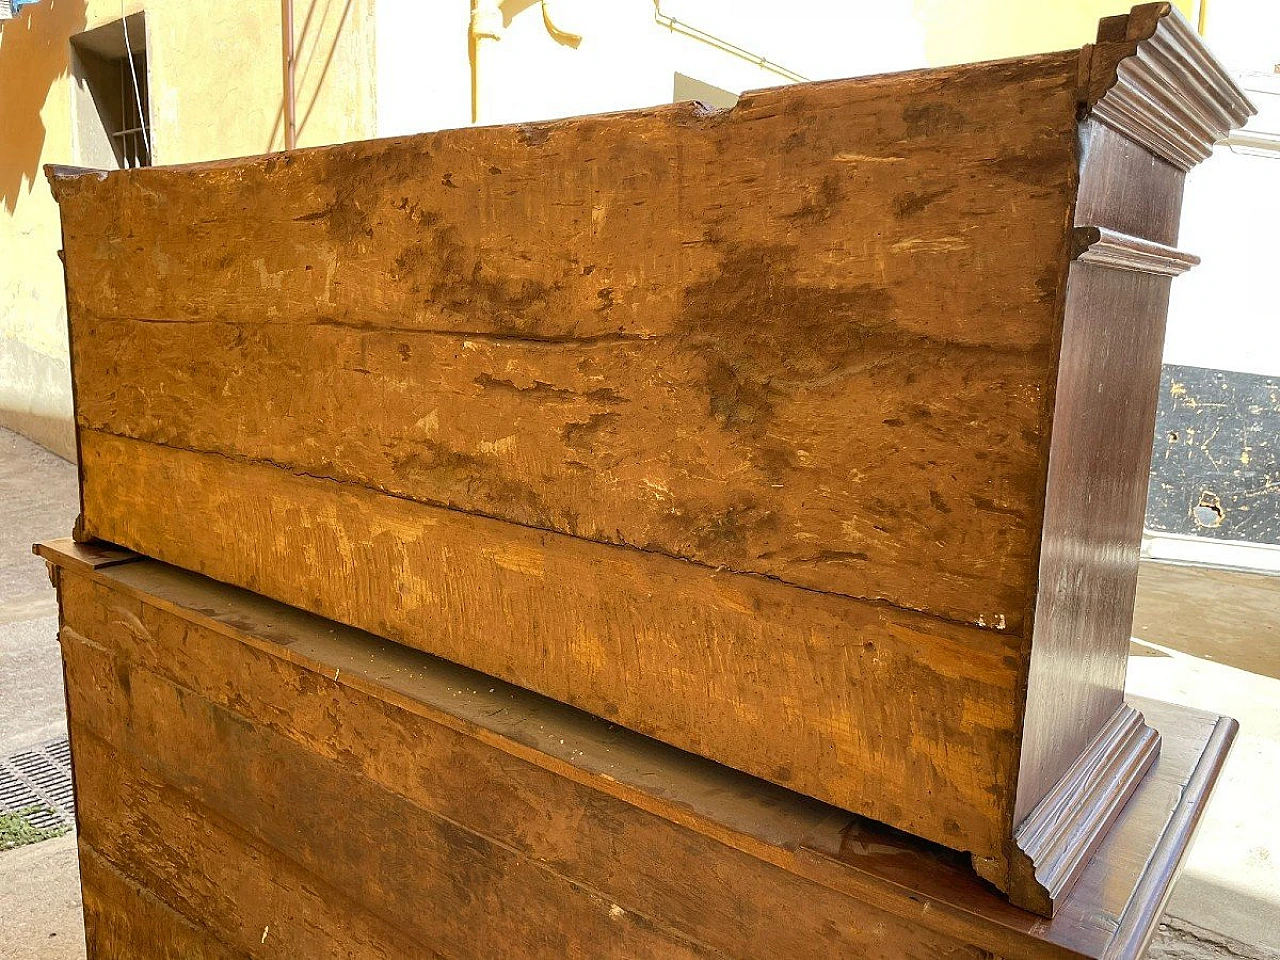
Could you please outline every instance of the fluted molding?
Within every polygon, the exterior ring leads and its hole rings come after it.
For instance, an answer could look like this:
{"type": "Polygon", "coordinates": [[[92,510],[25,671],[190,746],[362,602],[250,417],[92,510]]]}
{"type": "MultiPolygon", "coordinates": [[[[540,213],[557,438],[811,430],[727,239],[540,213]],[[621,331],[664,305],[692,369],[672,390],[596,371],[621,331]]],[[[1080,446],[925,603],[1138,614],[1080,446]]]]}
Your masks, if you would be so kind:
{"type": "Polygon", "coordinates": [[[1081,226],[1073,230],[1073,259],[1106,267],[1169,276],[1180,275],[1199,263],[1199,257],[1164,244],[1101,227],[1081,226]]]}
{"type": "Polygon", "coordinates": [[[1070,888],[1116,816],[1159,754],[1160,736],[1145,723],[1141,712],[1124,703],[1115,712],[1099,735],[1015,831],[1015,843],[1034,865],[1035,879],[1055,904],[1063,892],[1070,888]]]}
{"type": "Polygon", "coordinates": [[[1085,103],[1093,117],[1176,166],[1186,170],[1210,156],[1214,144],[1245,123],[1257,110],[1181,15],[1168,3],[1151,3],[1134,7],[1130,14],[1101,21],[1097,43],[1088,50],[1085,103]]]}

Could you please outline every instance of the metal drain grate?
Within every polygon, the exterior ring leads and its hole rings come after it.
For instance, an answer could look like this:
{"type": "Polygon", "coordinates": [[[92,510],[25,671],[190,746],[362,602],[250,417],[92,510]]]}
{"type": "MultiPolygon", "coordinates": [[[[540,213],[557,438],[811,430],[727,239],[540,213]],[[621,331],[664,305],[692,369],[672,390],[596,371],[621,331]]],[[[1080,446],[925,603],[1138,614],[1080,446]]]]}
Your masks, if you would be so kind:
{"type": "Polygon", "coordinates": [[[74,828],[74,801],[68,740],[64,738],[25,750],[0,760],[0,813],[18,814],[33,827],[43,830],[74,828]]]}

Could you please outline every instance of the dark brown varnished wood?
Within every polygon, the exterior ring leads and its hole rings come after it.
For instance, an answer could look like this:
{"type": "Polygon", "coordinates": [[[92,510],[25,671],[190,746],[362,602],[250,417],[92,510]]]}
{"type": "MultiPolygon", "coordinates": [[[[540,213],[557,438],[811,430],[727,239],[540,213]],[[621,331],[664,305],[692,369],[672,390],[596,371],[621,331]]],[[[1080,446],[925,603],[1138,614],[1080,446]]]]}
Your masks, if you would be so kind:
{"type": "Polygon", "coordinates": [[[1156,753],[1151,737],[1121,695],[1155,385],[1170,279],[1193,259],[1174,250],[1183,172],[1251,108],[1167,3],[1106,20],[1090,48],[990,63],[752,92],[726,112],[685,105],[532,125],[454,131],[173,169],[51,173],[63,216],[83,489],[83,537],[98,537],[490,673],[675,745],[957,850],[1019,905],[1051,915],[1156,753]]]}
{"type": "Polygon", "coordinates": [[[94,569],[75,562],[64,541],[40,546],[40,555],[62,569],[60,591],[91,960],[132,956],[164,944],[174,956],[372,956],[507,957],[784,956],[1083,958],[1138,960],[1150,936],[1235,731],[1229,720],[1146,701],[1133,704],[1162,735],[1164,748],[1051,922],[1014,908],[977,879],[959,857],[943,849],[646,738],[481,674],[152,560],[94,569]]]}
{"type": "Polygon", "coordinates": [[[1184,171],[1210,154],[1216,130],[1240,124],[1252,107],[1169,4],[1149,4],[1101,23],[1097,44],[1081,53],[1089,111],[1080,126],[1080,184],[1073,216],[1075,243],[1066,289],[1034,622],[1014,820],[1020,837],[1008,880],[1018,902],[1050,909],[1073,879],[1068,864],[1080,865],[1155,752],[1138,729],[1114,723],[1125,711],[1123,692],[1145,502],[1149,439],[1154,425],[1170,280],[1199,261],[1176,248],[1184,171]],[[1068,800],[1083,757],[1095,756],[1095,769],[1085,778],[1107,786],[1100,795],[1084,790],[1068,800]],[[1075,838],[1075,849],[1056,857],[1033,844],[1046,833],[1075,838]],[[1174,75],[1182,69],[1198,81],[1183,88],[1174,75]],[[1108,733],[1128,730],[1107,747],[1108,733]]]}

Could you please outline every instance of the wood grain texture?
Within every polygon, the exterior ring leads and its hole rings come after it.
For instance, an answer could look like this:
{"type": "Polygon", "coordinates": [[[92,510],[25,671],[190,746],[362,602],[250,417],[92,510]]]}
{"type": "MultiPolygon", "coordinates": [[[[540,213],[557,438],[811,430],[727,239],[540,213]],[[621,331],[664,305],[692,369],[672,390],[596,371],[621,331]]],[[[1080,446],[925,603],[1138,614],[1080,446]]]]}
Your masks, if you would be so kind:
{"type": "MultiPolygon", "coordinates": [[[[355,723],[318,752],[292,741],[319,735],[314,727],[287,738],[122,660],[100,660],[99,667],[127,677],[128,694],[117,704],[81,707],[102,734],[119,743],[124,766],[137,762],[200,803],[204,816],[229,819],[304,869],[410,932],[420,943],[445,956],[619,957],[853,955],[883,960],[936,956],[932,949],[896,947],[918,938],[931,947],[961,948],[947,937],[915,938],[908,923],[868,907],[854,908],[831,891],[819,891],[809,914],[770,933],[774,909],[788,910],[803,893],[798,879],[744,855],[723,852],[724,881],[709,887],[678,879],[698,875],[700,844],[647,815],[621,810],[608,826],[581,820],[598,803],[580,788],[470,744],[463,738],[354,698],[340,716],[355,723]],[[391,753],[360,764],[359,728],[371,720],[408,745],[422,732],[425,740],[398,768],[391,753]],[[174,746],[175,733],[204,746],[199,755],[174,746]],[[437,760],[445,766],[418,784],[404,772],[435,768],[437,760]],[[701,945],[673,929],[702,929],[701,945]],[[395,840],[387,843],[388,823],[396,823],[395,840]],[[240,779],[228,780],[226,769],[240,770],[240,779]]],[[[93,671],[93,649],[70,632],[63,639],[80,675],[93,671]]],[[[294,701],[290,691],[263,709],[294,701]]],[[[309,692],[304,682],[296,703],[305,707],[309,692]]],[[[211,685],[225,683],[225,673],[208,678],[211,685]]]]}
{"type": "MultiPolygon", "coordinates": [[[[85,537],[100,537],[475,667],[741,769],[970,854],[981,873],[1023,905],[1048,914],[1056,897],[1015,839],[1016,826],[1059,787],[1120,708],[1151,410],[1144,395],[1167,304],[1184,164],[1143,104],[1164,104],[1182,145],[1200,142],[1248,107],[1161,3],[1103,23],[1096,46],[1008,61],[752,92],[727,112],[686,105],[540,124],[464,130],[173,169],[51,174],[63,215],[85,537]],[[1073,261],[1085,233],[1098,248],[1073,261]]],[[[1067,832],[1078,844],[1061,862],[1083,863],[1108,826],[1102,818],[1067,832]]],[[[1133,767],[1116,796],[1137,787],[1133,767]]]]}
{"type": "Polygon", "coordinates": [[[259,957],[382,958],[438,957],[430,949],[353,903],[326,883],[303,872],[287,860],[219,818],[102,741],[93,729],[73,723],[74,759],[77,765],[77,800],[96,813],[92,819],[82,817],[81,832],[85,842],[109,862],[126,869],[157,898],[223,940],[234,955],[259,957]]]}
{"type": "Polygon", "coordinates": [[[1019,630],[1033,580],[1057,319],[1076,169],[1076,56],[1057,54],[987,65],[751,93],[731,111],[706,114],[687,105],[525,127],[467,130],[140,176],[70,179],[61,186],[83,426],[162,443],[241,456],[426,502],[981,624],[1019,630]]]}
{"type": "Polygon", "coordinates": [[[1012,737],[1017,649],[1007,636],[831,595],[793,589],[769,580],[717,572],[639,551],[628,551],[380,495],[360,486],[294,476],[267,466],[171,449],[82,430],[86,508],[114,531],[119,542],[154,544],[157,557],[463,663],[757,775],[785,783],[954,847],[1000,856],[1000,802],[1017,746],[1012,737]],[[249,531],[290,531],[270,552],[249,531]]]}
{"type": "Polygon", "coordinates": [[[215,935],[178,912],[147,889],[124,875],[80,837],[79,844],[79,866],[85,922],[87,956],[93,960],[136,960],[145,947],[147,960],[233,960],[242,956],[217,939],[215,935]]]}
{"type": "Polygon", "coordinates": [[[1058,54],[986,66],[762,92],[720,115],[679,107],[521,128],[457,132],[128,178],[81,176],[62,183],[84,476],[85,533],[230,581],[495,674],[668,741],[987,859],[1008,859],[1022,629],[1032,606],[1057,320],[1076,170],[1076,55],[1058,54]]]}
{"type": "Polygon", "coordinates": [[[1147,702],[1137,705],[1164,734],[1166,748],[1052,923],[1013,908],[988,890],[949,852],[657,743],[475,672],[156,562],[144,560],[97,571],[72,566],[61,577],[63,627],[86,883],[103,888],[89,942],[117,944],[117,957],[134,934],[191,945],[183,956],[224,956],[213,947],[231,943],[234,955],[281,956],[301,945],[307,956],[489,956],[500,931],[502,956],[575,956],[583,924],[599,936],[592,956],[688,955],[694,943],[715,956],[1137,958],[1153,929],[1235,728],[1230,722],[1147,702]],[[322,901],[343,914],[341,928],[314,913],[322,901]],[[448,835],[454,855],[441,859],[430,853],[448,835]],[[463,936],[470,909],[491,911],[463,936]],[[592,912],[604,912],[612,928],[594,929],[592,912]],[[390,820],[400,825],[393,839],[380,826],[390,820]]]}
{"type": "Polygon", "coordinates": [[[1081,174],[1075,220],[1077,227],[1097,227],[1175,247],[1178,241],[1185,172],[1163,160],[1090,117],[1079,126],[1082,147],[1081,174]]]}
{"type": "Polygon", "coordinates": [[[1170,277],[1076,262],[1068,289],[1067,317],[1047,493],[1049,500],[1040,569],[1041,589],[1032,647],[1023,737],[1017,821],[1021,821],[1102,728],[1122,702],[1130,626],[1135,595],[1150,442],[1153,429],[1170,277]],[[1076,725],[1060,722],[1065,714],[1081,719],[1076,725]]]}
{"type": "Polygon", "coordinates": [[[1208,51],[1197,34],[1171,3],[1148,3],[1135,8],[1129,15],[1102,20],[1096,46],[1090,49],[1089,100],[1092,116],[1167,162],[1185,171],[1210,157],[1214,143],[1242,125],[1256,110],[1229,73],[1208,51]],[[1184,83],[1187,75],[1195,78],[1194,85],[1184,83]]]}

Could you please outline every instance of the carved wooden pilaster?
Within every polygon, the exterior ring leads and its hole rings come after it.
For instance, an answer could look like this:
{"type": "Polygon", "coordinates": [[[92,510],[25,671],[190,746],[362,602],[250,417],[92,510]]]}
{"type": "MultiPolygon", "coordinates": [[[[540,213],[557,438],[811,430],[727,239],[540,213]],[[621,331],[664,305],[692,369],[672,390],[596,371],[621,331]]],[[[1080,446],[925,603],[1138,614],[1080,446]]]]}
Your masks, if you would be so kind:
{"type": "Polygon", "coordinates": [[[1016,904],[1051,916],[1159,752],[1159,738],[1122,699],[1165,321],[1171,280],[1200,261],[1175,247],[1185,170],[1210,156],[1214,144],[1254,112],[1248,100],[1170,3],[1150,3],[1101,22],[1097,43],[1081,51],[1081,180],[1071,240],[1040,565],[1040,583],[1033,632],[1013,841],[1007,866],[974,861],[980,873],[1009,891],[1016,904]]]}

